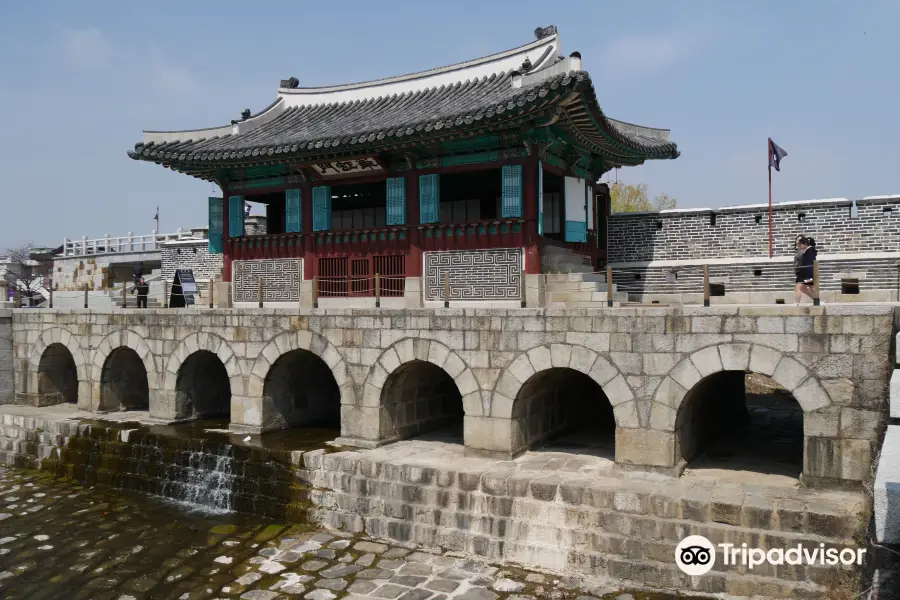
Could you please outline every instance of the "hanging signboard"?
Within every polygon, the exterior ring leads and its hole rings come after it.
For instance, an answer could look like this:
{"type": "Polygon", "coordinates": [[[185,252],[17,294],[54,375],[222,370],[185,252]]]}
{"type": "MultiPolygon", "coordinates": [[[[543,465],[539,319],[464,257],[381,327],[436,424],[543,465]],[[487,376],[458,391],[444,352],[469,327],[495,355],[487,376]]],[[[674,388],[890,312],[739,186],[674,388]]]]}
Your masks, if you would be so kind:
{"type": "Polygon", "coordinates": [[[318,163],[311,165],[316,174],[322,178],[383,172],[383,168],[377,161],[372,158],[358,158],[360,159],[339,160],[322,163],[318,163]]]}

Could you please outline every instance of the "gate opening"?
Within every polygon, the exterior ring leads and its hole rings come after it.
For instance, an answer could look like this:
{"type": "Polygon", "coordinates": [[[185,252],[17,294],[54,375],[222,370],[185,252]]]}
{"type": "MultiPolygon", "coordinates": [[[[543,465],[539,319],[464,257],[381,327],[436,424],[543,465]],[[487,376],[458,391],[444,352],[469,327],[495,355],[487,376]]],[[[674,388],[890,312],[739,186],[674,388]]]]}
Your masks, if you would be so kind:
{"type": "Polygon", "coordinates": [[[767,376],[739,371],[724,371],[707,376],[695,385],[685,397],[676,420],[676,454],[686,462],[690,471],[711,470],[745,471],[798,478],[803,469],[803,411],[793,395],[767,376]]]}
{"type": "Polygon", "coordinates": [[[303,427],[340,428],[340,389],[329,367],[319,356],[307,350],[298,349],[286,353],[279,357],[269,370],[264,383],[264,395],[263,425],[264,429],[281,429],[293,427],[303,427]]]}
{"type": "Polygon", "coordinates": [[[228,375],[224,365],[215,353],[204,350],[200,350],[190,355],[180,367],[176,384],[176,407],[179,418],[205,418],[228,417],[230,413],[231,388],[228,375]]]}
{"type": "Polygon", "coordinates": [[[39,363],[38,372],[38,386],[39,406],[45,406],[66,403],[77,403],[78,389],[77,369],[73,358],[67,347],[59,343],[53,343],[44,350],[39,363]]]}
{"type": "Polygon", "coordinates": [[[381,424],[383,437],[389,439],[406,439],[439,430],[432,438],[463,443],[463,420],[464,414],[461,395],[452,377],[440,367],[425,361],[415,360],[403,364],[393,371],[386,381],[382,390],[383,419],[381,424]]]}
{"type": "Polygon", "coordinates": [[[133,349],[126,347],[119,347],[112,351],[104,363],[101,374],[100,403],[100,410],[110,411],[125,410],[146,410],[149,406],[149,392],[146,368],[139,356],[133,349]]]}
{"type": "Polygon", "coordinates": [[[555,450],[563,450],[595,455],[614,460],[615,448],[615,419],[613,409],[606,395],[598,384],[586,374],[569,368],[551,368],[534,375],[522,386],[514,403],[512,417],[517,423],[522,439],[514,441],[514,451],[529,449],[548,444],[555,450]]]}

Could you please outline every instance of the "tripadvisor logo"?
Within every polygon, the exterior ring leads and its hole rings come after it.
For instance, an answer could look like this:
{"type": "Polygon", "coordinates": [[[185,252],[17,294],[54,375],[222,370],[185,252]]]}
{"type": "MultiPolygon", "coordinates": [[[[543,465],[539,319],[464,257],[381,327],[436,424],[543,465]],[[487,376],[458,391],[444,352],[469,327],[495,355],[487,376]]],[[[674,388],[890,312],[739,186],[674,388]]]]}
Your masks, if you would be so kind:
{"type": "Polygon", "coordinates": [[[767,550],[759,548],[751,548],[746,544],[737,545],[730,543],[722,543],[715,546],[704,536],[694,535],[684,538],[677,546],[675,552],[676,565],[685,573],[692,576],[704,575],[712,569],[716,562],[716,546],[721,551],[722,565],[741,565],[751,569],[766,563],[773,565],[798,565],[843,566],[862,565],[866,549],[844,547],[846,548],[827,547],[822,543],[815,547],[805,547],[801,544],[787,548],[774,548],[767,550]]]}

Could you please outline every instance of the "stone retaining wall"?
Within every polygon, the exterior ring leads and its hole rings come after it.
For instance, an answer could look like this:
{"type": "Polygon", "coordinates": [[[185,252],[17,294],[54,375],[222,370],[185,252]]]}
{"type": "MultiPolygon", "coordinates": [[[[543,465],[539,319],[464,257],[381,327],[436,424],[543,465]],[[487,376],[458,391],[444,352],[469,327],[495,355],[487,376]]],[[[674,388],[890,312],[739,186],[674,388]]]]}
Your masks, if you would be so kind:
{"type": "Polygon", "coordinates": [[[12,309],[0,308],[0,404],[9,404],[14,402],[13,348],[12,309]]]}
{"type": "Polygon", "coordinates": [[[818,548],[820,543],[830,547],[855,547],[863,496],[851,494],[822,495],[810,492],[766,487],[766,493],[748,491],[752,486],[662,478],[625,479],[610,472],[594,472],[588,465],[564,465],[566,455],[556,453],[544,459],[532,454],[523,461],[478,465],[450,457],[431,467],[418,457],[429,448],[412,444],[405,451],[374,458],[372,452],[304,453],[301,475],[315,486],[312,496],[320,521],[329,526],[381,538],[478,556],[493,562],[542,568],[557,572],[586,573],[640,586],[745,597],[820,598],[838,572],[834,566],[758,566],[751,572],[717,562],[710,574],[692,578],[679,571],[673,560],[677,544],[688,535],[703,535],[712,542],[768,548],[818,548]]]}

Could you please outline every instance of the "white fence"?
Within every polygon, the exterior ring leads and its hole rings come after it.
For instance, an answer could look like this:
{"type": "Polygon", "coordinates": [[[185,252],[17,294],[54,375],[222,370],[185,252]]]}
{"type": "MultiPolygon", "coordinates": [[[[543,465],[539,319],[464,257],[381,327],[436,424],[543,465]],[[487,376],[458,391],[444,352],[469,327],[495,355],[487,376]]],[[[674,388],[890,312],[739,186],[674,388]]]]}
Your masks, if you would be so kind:
{"type": "Polygon", "coordinates": [[[81,256],[137,252],[158,250],[161,244],[168,241],[192,238],[192,232],[179,229],[174,233],[161,234],[154,232],[148,235],[134,235],[130,232],[125,236],[114,237],[106,236],[102,238],[89,239],[85,236],[80,240],[71,240],[65,237],[62,256],[81,256]]]}

